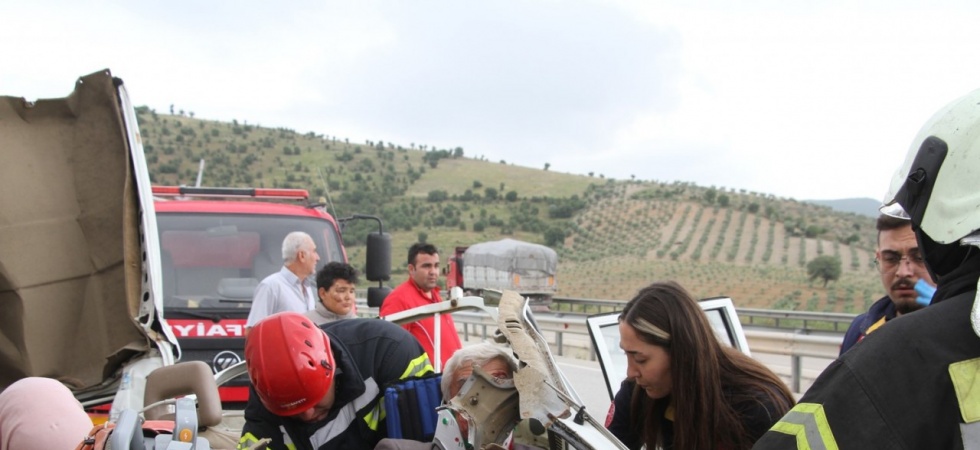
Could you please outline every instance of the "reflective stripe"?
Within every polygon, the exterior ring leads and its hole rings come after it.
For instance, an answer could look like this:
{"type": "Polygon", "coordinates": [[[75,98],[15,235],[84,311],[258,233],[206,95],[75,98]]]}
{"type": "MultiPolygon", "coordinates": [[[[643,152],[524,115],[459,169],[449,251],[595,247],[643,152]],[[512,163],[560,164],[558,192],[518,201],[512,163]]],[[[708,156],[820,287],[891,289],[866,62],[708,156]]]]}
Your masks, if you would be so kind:
{"type": "Polygon", "coordinates": [[[799,403],[770,429],[774,431],[795,436],[798,450],[839,450],[828,422],[822,405],[811,403],[799,403]]]}
{"type": "Polygon", "coordinates": [[[870,334],[882,326],[886,323],[886,318],[883,316],[877,321],[875,323],[868,327],[864,334],[866,335],[870,334]]]}
{"type": "Polygon", "coordinates": [[[980,358],[975,358],[950,364],[948,368],[950,376],[957,398],[963,422],[968,423],[972,423],[980,421],[980,373],[980,358]]]}
{"type": "Polygon", "coordinates": [[[963,446],[963,450],[976,450],[980,449],[980,422],[973,423],[960,423],[959,425],[963,446]]]}
{"type": "MultiPolygon", "coordinates": [[[[260,441],[256,436],[249,432],[241,437],[236,447],[236,450],[246,450],[260,441]]],[[[289,440],[288,435],[285,434],[284,428],[280,427],[284,434],[286,446],[287,450],[296,450],[296,446],[289,440]]],[[[266,446],[268,445],[269,439],[266,439],[266,446]]],[[[266,448],[265,446],[261,448],[266,448]]]]}
{"type": "Polygon", "coordinates": [[[434,370],[430,362],[426,353],[423,353],[419,356],[411,361],[403,374],[398,379],[404,379],[412,377],[420,377],[428,373],[434,373],[434,370]]]}
{"type": "Polygon", "coordinates": [[[386,415],[384,407],[384,397],[381,397],[375,405],[375,406],[364,418],[367,425],[370,429],[376,431],[378,430],[380,421],[384,419],[386,415]]]}
{"type": "MultiPolygon", "coordinates": [[[[435,372],[426,353],[422,353],[421,355],[411,361],[406,369],[399,378],[400,380],[410,378],[423,376],[435,372]]],[[[374,408],[363,418],[370,429],[377,431],[381,420],[385,420],[386,414],[383,397],[378,400],[374,408]]]]}
{"type": "Polygon", "coordinates": [[[287,450],[296,450],[296,445],[292,441],[284,425],[280,425],[280,431],[283,436],[283,440],[287,450]]]}
{"type": "MultiPolygon", "coordinates": [[[[235,447],[236,450],[247,450],[256,444],[257,444],[265,439],[265,444],[262,448],[266,448],[271,440],[268,438],[258,439],[253,433],[245,433],[238,441],[238,446],[235,447]]],[[[283,428],[279,426],[279,430],[283,430],[283,435],[286,439],[286,450],[296,450],[296,446],[290,441],[288,436],[283,428]]]]}
{"type": "Polygon", "coordinates": [[[238,450],[244,450],[253,444],[258,442],[258,438],[249,432],[242,435],[240,439],[236,448],[238,450]]]}
{"type": "Polygon", "coordinates": [[[310,438],[310,442],[313,448],[319,448],[348,429],[356,417],[358,411],[367,406],[379,396],[380,390],[376,382],[373,378],[364,379],[365,390],[361,395],[342,407],[335,418],[316,431],[310,438]]]}

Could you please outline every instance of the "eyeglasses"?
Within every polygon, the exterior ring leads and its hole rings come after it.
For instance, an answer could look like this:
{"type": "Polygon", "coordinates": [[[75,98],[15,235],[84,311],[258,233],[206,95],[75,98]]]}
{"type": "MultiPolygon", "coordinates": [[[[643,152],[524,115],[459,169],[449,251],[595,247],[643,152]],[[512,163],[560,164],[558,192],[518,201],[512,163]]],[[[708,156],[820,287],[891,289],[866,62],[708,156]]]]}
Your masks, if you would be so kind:
{"type": "Polygon", "coordinates": [[[911,252],[905,256],[900,253],[891,251],[883,251],[880,258],[877,258],[873,261],[880,271],[889,272],[896,270],[903,261],[907,261],[911,265],[919,268],[924,267],[924,257],[919,252],[911,252]]]}

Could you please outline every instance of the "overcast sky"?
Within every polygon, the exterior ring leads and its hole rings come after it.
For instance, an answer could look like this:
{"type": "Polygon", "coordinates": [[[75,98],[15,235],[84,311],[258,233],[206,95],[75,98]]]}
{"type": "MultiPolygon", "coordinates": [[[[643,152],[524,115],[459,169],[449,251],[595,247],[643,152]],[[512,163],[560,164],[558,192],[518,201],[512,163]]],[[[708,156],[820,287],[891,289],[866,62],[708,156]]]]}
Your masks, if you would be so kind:
{"type": "Polygon", "coordinates": [[[168,113],[170,105],[205,119],[239,121],[345,138],[464,149],[466,155],[563,172],[664,181],[692,181],[699,185],[743,189],[799,199],[881,198],[918,128],[937,108],[980,85],[980,2],[921,2],[924,6],[902,1],[577,1],[233,1],[101,2],[0,0],[0,94],[39,98],[67,96],[76,77],[106,68],[125,81],[134,103],[168,113]]]}

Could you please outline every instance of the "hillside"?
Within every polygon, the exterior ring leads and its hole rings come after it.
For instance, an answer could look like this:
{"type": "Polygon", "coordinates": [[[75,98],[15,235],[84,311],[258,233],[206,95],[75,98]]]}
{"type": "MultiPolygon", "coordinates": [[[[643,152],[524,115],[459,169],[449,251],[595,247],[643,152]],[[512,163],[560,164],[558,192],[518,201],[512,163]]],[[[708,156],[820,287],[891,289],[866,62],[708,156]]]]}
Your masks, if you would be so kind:
{"type": "MultiPolygon", "coordinates": [[[[677,279],[699,297],[726,295],[743,307],[858,312],[878,297],[881,287],[872,264],[875,233],[871,216],[836,212],[828,207],[741,190],[642,180],[614,180],[591,176],[573,175],[466,157],[464,148],[434,149],[422,144],[405,146],[381,142],[350,143],[346,138],[267,128],[242,122],[222,123],[180,115],[165,115],[141,106],[138,115],[153,183],[194,185],[201,159],[207,161],[201,185],[307,188],[314,197],[324,197],[340,218],[356,213],[380,215],[393,238],[393,284],[405,279],[403,253],[411,243],[423,237],[449,254],[455,246],[508,237],[549,245],[559,250],[559,293],[566,297],[627,299],[639,288],[657,279],[677,279]],[[843,276],[827,287],[807,281],[805,263],[819,255],[836,255],[842,260],[843,276]]],[[[377,226],[366,223],[344,231],[352,262],[363,265],[363,235],[377,226]]]]}

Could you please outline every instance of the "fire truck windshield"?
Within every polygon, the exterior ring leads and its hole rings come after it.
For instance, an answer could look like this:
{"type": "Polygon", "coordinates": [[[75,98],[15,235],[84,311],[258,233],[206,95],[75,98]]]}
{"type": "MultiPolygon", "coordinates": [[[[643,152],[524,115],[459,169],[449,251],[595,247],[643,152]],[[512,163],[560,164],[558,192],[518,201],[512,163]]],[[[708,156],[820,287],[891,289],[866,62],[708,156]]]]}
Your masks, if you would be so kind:
{"type": "Polygon", "coordinates": [[[256,285],[264,278],[282,268],[282,241],[287,234],[294,231],[304,231],[314,239],[320,258],[319,267],[330,261],[345,261],[341,239],[331,222],[313,218],[278,215],[182,213],[157,213],[162,258],[162,279],[164,291],[165,317],[209,317],[215,319],[247,317],[256,285]]]}

